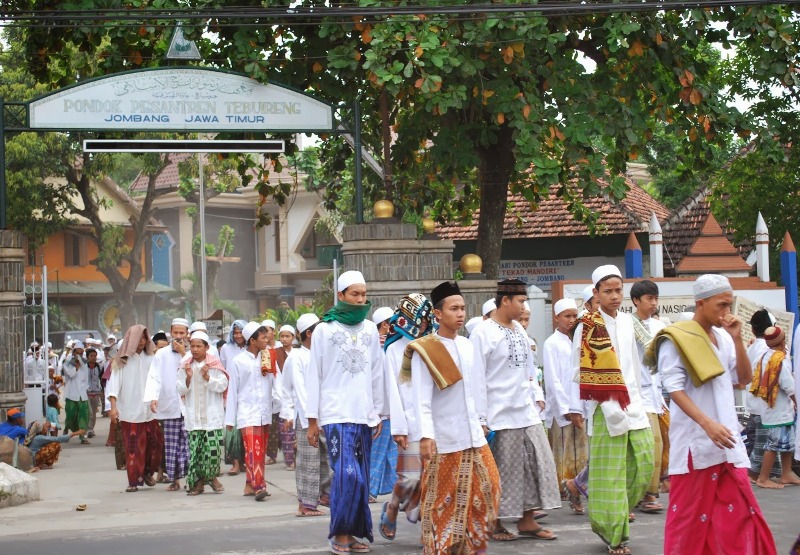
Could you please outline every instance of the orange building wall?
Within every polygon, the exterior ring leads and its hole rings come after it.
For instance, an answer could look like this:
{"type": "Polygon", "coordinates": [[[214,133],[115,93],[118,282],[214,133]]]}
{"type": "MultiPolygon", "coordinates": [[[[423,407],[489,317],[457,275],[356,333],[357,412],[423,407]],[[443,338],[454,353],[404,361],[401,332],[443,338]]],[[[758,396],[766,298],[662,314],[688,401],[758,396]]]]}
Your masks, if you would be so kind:
{"type": "MultiPolygon", "coordinates": [[[[90,237],[85,238],[87,264],[83,266],[67,266],[65,262],[65,233],[62,232],[49,237],[47,243],[36,251],[36,263],[41,265],[42,255],[44,256],[44,263],[48,268],[48,273],[58,269],[57,281],[107,281],[105,276],[90,262],[98,257],[98,247],[90,237]]],[[[131,230],[126,230],[125,236],[127,245],[132,247],[135,233],[131,230]]],[[[121,271],[126,278],[129,274],[129,266],[126,262],[122,264],[121,271]]],[[[145,249],[143,249],[141,260],[142,266],[145,267],[145,249]]],[[[29,265],[25,271],[30,271],[29,265]]]]}

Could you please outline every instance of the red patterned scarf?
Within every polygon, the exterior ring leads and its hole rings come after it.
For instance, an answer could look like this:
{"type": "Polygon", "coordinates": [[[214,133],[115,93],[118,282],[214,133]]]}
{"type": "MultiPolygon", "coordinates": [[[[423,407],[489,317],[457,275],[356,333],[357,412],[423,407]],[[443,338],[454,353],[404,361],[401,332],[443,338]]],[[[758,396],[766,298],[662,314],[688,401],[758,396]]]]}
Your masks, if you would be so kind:
{"type": "Polygon", "coordinates": [[[592,400],[600,403],[611,400],[617,401],[624,410],[630,402],[628,389],[623,377],[618,356],[614,349],[602,316],[598,311],[591,314],[586,314],[579,322],[583,324],[580,347],[580,399],[585,400],[592,400]]]}

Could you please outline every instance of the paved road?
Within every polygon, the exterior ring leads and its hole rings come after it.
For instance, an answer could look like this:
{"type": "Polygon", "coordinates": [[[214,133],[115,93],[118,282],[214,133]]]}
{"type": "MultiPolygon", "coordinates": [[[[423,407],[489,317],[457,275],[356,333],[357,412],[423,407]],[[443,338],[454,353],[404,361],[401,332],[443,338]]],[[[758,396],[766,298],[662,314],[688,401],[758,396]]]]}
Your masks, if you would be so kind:
{"type": "MultiPolygon", "coordinates": [[[[132,494],[125,493],[125,473],[115,470],[112,449],[103,447],[104,438],[97,437],[90,446],[68,444],[54,470],[39,472],[42,501],[0,511],[0,554],[5,555],[107,555],[301,555],[326,553],[327,518],[295,518],[294,474],[284,470],[281,464],[267,469],[272,496],[266,503],[257,503],[240,495],[244,476],[222,477],[227,491],[219,495],[209,493],[198,497],[164,491],[164,484],[132,494]],[[88,511],[74,511],[78,503],[87,503],[88,511]]],[[[559,539],[551,542],[529,539],[490,544],[490,552],[496,554],[537,554],[602,555],[606,551],[591,531],[586,517],[573,516],[568,509],[552,511],[544,523],[559,535],[559,539]]],[[[780,554],[788,554],[791,544],[800,532],[800,488],[787,488],[780,491],[757,490],[756,494],[776,537],[780,554]]],[[[640,515],[632,528],[631,550],[638,555],[661,555],[663,536],[663,515],[640,515]]],[[[400,521],[397,541],[389,542],[377,537],[372,552],[379,555],[418,555],[419,527],[400,521]]],[[[373,516],[376,523],[380,505],[373,505],[373,516]]],[[[108,419],[99,419],[98,424],[106,428],[108,419]]]]}

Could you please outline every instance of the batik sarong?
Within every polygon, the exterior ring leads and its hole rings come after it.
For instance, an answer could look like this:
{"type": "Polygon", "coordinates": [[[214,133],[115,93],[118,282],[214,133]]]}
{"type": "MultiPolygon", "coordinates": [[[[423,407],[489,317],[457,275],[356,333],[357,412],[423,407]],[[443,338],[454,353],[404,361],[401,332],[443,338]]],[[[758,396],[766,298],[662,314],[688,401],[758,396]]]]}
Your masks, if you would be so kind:
{"type": "Polygon", "coordinates": [[[296,488],[299,502],[305,509],[316,509],[322,495],[329,496],[332,475],[328,461],[327,441],[323,433],[319,436],[319,448],[313,448],[306,439],[308,430],[297,427],[297,434],[301,439],[297,444],[296,473],[296,488]]]}
{"type": "MultiPolygon", "coordinates": [[[[65,420],[64,429],[65,433],[69,431],[87,430],[89,421],[89,404],[88,400],[84,401],[73,401],[66,398],[65,411],[65,420]]],[[[80,439],[84,440],[84,435],[80,435],[80,439]]]]}
{"type": "Polygon", "coordinates": [[[36,452],[34,465],[38,467],[49,467],[56,463],[58,460],[61,449],[61,444],[57,442],[53,442],[44,445],[36,452]]]}
{"type": "Polygon", "coordinates": [[[243,441],[245,458],[246,474],[246,484],[250,486],[253,490],[258,491],[266,487],[264,471],[265,465],[265,449],[268,442],[270,426],[266,425],[260,426],[245,427],[240,429],[243,441]]]}
{"type": "Polygon", "coordinates": [[[144,482],[144,477],[149,476],[158,471],[161,461],[161,456],[163,444],[163,437],[157,421],[153,420],[143,423],[120,422],[122,435],[125,441],[126,455],[126,469],[129,482],[129,486],[141,486],[144,482]]]}
{"type": "Polygon", "coordinates": [[[342,423],[323,426],[328,443],[328,453],[330,466],[333,472],[330,496],[330,521],[329,538],[339,535],[348,535],[373,541],[373,531],[372,520],[369,504],[369,473],[372,441],[370,428],[366,425],[360,424],[342,423]]]}
{"type": "Polygon", "coordinates": [[[218,476],[221,462],[223,443],[223,430],[197,430],[189,432],[189,465],[186,479],[190,490],[195,484],[198,480],[204,480],[206,484],[211,483],[218,476]]]}
{"type": "Polygon", "coordinates": [[[398,449],[397,470],[397,479],[392,492],[399,500],[399,510],[404,511],[407,519],[410,523],[415,523],[419,520],[421,496],[423,463],[419,449],[419,442],[410,442],[405,449],[398,449]]]}
{"type": "Polygon", "coordinates": [[[396,469],[398,454],[397,446],[393,439],[389,420],[383,420],[381,434],[373,440],[371,454],[369,494],[374,497],[390,493],[397,479],[396,469]]]}
{"type": "Polygon", "coordinates": [[[690,455],[688,474],[671,474],[670,479],[671,486],[665,527],[664,548],[665,555],[703,555],[709,553],[717,555],[775,555],[776,549],[773,537],[753,493],[745,468],[737,468],[728,462],[700,470],[694,470],[690,455]]]}
{"type": "Polygon", "coordinates": [[[661,433],[662,445],[662,454],[661,461],[654,461],[654,464],[660,465],[661,476],[661,480],[669,480],[669,437],[670,415],[668,408],[663,408],[663,412],[658,415],[659,428],[661,433]]]}
{"type": "Polygon", "coordinates": [[[598,405],[593,416],[593,430],[590,446],[590,458],[588,491],[592,494],[588,497],[588,511],[592,529],[607,545],[615,548],[626,543],[629,539],[629,514],[644,495],[653,473],[653,435],[649,428],[630,431],[618,436],[610,437],[602,410],[598,405]]]}
{"type": "Polygon", "coordinates": [[[125,443],[120,423],[119,421],[109,418],[110,424],[109,436],[105,445],[108,446],[114,447],[115,462],[117,470],[121,470],[125,468],[126,462],[126,454],[125,443]]]}
{"type": "Polygon", "coordinates": [[[552,453],[542,423],[525,428],[496,431],[491,447],[501,480],[502,494],[499,511],[499,518],[522,518],[524,512],[539,508],[550,509],[561,507],[560,495],[552,453]]]}
{"type": "Polygon", "coordinates": [[[244,465],[244,450],[241,432],[239,429],[235,427],[231,430],[226,429],[224,433],[225,451],[225,464],[233,464],[236,460],[242,465],[244,465]]]}
{"type": "Polygon", "coordinates": [[[579,428],[572,424],[561,427],[555,420],[550,430],[550,435],[553,457],[555,465],[558,483],[568,479],[574,479],[585,465],[588,458],[588,438],[584,429],[579,428]]]}
{"type": "Polygon", "coordinates": [[[278,451],[281,449],[280,428],[280,419],[278,413],[272,415],[272,421],[268,433],[268,439],[266,447],[266,457],[272,460],[277,460],[278,451]]]}
{"type": "Polygon", "coordinates": [[[189,462],[188,443],[188,433],[184,427],[184,417],[161,420],[164,437],[164,462],[165,472],[168,480],[172,482],[186,476],[189,462]]]}
{"type": "Polygon", "coordinates": [[[293,426],[287,430],[285,427],[286,420],[280,418],[280,435],[281,447],[284,457],[284,462],[287,467],[292,467],[295,463],[295,447],[296,439],[295,430],[293,426]]]}
{"type": "Polygon", "coordinates": [[[486,553],[488,539],[498,515],[500,500],[500,476],[488,445],[477,449],[472,448],[462,451],[446,454],[436,454],[426,467],[423,478],[423,497],[421,511],[424,555],[456,554],[461,555],[480,555],[486,553]]]}
{"type": "Polygon", "coordinates": [[[654,468],[646,494],[654,496],[658,496],[660,490],[661,472],[661,467],[663,444],[659,423],[658,414],[654,413],[647,413],[654,440],[654,468]]]}

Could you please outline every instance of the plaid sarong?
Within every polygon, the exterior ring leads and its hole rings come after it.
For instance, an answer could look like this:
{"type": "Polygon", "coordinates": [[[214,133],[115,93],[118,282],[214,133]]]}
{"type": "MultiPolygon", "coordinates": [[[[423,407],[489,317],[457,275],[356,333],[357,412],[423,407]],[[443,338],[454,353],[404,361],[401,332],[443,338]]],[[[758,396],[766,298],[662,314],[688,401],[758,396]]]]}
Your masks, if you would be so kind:
{"type": "Polygon", "coordinates": [[[396,471],[398,452],[397,446],[392,437],[390,421],[384,419],[381,433],[372,443],[369,491],[371,496],[375,497],[391,492],[397,479],[397,475],[396,471]]]}
{"type": "Polygon", "coordinates": [[[179,479],[185,477],[188,469],[188,434],[184,427],[184,417],[161,420],[163,430],[164,442],[164,464],[167,478],[171,483],[179,479]]]}
{"type": "Polygon", "coordinates": [[[588,489],[590,493],[588,504],[589,517],[593,531],[609,546],[615,548],[627,543],[629,536],[629,513],[645,494],[653,472],[653,436],[650,429],[635,430],[613,437],[609,435],[602,409],[598,405],[593,416],[593,431],[590,443],[590,460],[588,489]]]}
{"type": "Polygon", "coordinates": [[[222,453],[223,437],[223,429],[217,430],[196,430],[189,432],[189,464],[187,476],[188,488],[192,489],[198,480],[204,480],[206,484],[211,483],[219,474],[222,453]]]}
{"type": "Polygon", "coordinates": [[[399,510],[404,511],[409,522],[416,523],[419,519],[420,509],[423,463],[419,448],[419,442],[410,442],[405,450],[398,448],[397,471],[397,479],[392,493],[399,499],[399,510]]]}
{"type": "MultiPolygon", "coordinates": [[[[87,430],[89,421],[89,401],[74,401],[66,398],[65,407],[65,419],[64,432],[70,431],[87,430]]],[[[79,439],[83,440],[85,436],[81,435],[79,439]]]]}
{"type": "Polygon", "coordinates": [[[225,464],[232,464],[236,461],[239,461],[244,466],[244,450],[242,436],[240,430],[235,427],[231,430],[225,430],[224,434],[225,448],[225,464]]]}
{"type": "Polygon", "coordinates": [[[301,439],[297,443],[296,470],[296,487],[299,503],[307,509],[316,509],[319,503],[320,497],[329,495],[331,480],[332,476],[327,456],[327,442],[324,434],[320,434],[318,449],[310,445],[306,439],[308,430],[300,428],[298,418],[297,436],[301,439]]]}

